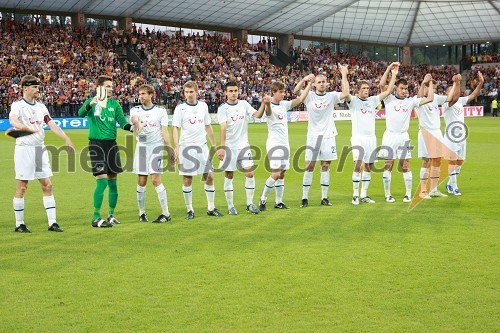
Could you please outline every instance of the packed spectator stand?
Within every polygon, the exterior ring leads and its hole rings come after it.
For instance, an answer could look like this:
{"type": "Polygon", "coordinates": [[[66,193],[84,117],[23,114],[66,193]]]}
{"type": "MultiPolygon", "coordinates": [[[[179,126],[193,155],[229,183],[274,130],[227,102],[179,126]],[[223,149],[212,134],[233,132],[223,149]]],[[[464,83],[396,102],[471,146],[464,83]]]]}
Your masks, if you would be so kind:
{"type": "MultiPolygon", "coordinates": [[[[137,87],[144,83],[152,83],[156,90],[156,103],[166,106],[170,113],[181,99],[182,85],[189,80],[196,80],[200,88],[200,99],[207,102],[211,112],[216,112],[217,106],[224,101],[223,86],[229,80],[234,80],[241,84],[241,97],[258,107],[264,93],[269,93],[269,86],[275,80],[282,80],[287,86],[287,99],[293,97],[293,87],[305,73],[325,74],[330,84],[330,90],[340,90],[340,78],[336,66],[338,62],[349,65],[352,92],[358,79],[363,79],[372,83],[372,94],[378,93],[378,82],[388,63],[383,61],[375,62],[359,54],[334,53],[328,48],[309,47],[305,49],[292,49],[291,54],[296,63],[280,69],[269,62],[269,55],[275,51],[275,39],[253,45],[217,35],[191,35],[183,36],[178,32],[172,36],[165,32],[136,29],[127,34],[114,29],[62,27],[2,20],[0,27],[0,117],[7,117],[10,104],[20,97],[19,81],[24,74],[34,74],[42,79],[41,97],[53,116],[75,117],[78,109],[93,89],[93,81],[101,74],[113,76],[115,85],[115,95],[126,112],[137,103],[137,87]],[[130,62],[122,52],[135,52],[141,63],[130,62]]],[[[408,80],[410,95],[415,95],[421,80],[429,71],[438,82],[438,93],[443,93],[457,69],[453,66],[406,65],[401,68],[400,75],[408,80]]],[[[499,88],[499,65],[487,67],[485,71],[485,85],[482,94],[488,98],[499,88]]],[[[469,81],[466,86],[469,90],[475,84],[469,81]]],[[[474,79],[473,72],[467,80],[474,79]]]]}

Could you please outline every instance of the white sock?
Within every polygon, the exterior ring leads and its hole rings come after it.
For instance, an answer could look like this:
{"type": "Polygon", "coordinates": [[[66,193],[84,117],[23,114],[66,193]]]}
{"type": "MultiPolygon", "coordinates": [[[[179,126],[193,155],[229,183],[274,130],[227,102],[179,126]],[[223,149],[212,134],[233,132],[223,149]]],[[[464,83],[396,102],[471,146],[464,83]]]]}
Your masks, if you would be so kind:
{"type": "Polygon", "coordinates": [[[195,211],[193,210],[192,201],[192,186],[187,186],[189,187],[183,186],[182,185],[182,189],[185,202],[187,209],[187,211],[195,211]]]}
{"type": "Polygon", "coordinates": [[[313,176],[313,172],[307,171],[305,171],[303,177],[303,192],[302,199],[308,199],[308,196],[311,184],[312,184],[313,176]]]}
{"type": "Polygon", "coordinates": [[[162,214],[166,216],[168,216],[170,215],[168,207],[168,202],[167,193],[166,189],[163,184],[161,184],[156,187],[155,187],[158,197],[159,202],[162,209],[162,214]]]}
{"type": "Polygon", "coordinates": [[[421,188],[421,192],[425,192],[427,191],[427,187],[428,175],[426,175],[428,168],[423,168],[423,166],[420,170],[420,176],[421,188]]]}
{"type": "Polygon", "coordinates": [[[359,196],[359,187],[361,179],[361,173],[359,172],[353,172],[352,176],[353,192],[353,196],[359,196]]]}
{"type": "Polygon", "coordinates": [[[137,185],[137,190],[136,188],[137,195],[137,199],[139,211],[139,215],[141,215],[145,213],[145,209],[146,191],[146,187],[143,187],[139,185],[137,185]]]}
{"type": "Polygon", "coordinates": [[[455,169],[454,182],[454,189],[457,188],[458,188],[458,177],[460,173],[461,169],[461,166],[459,166],[455,169]]]}
{"type": "Polygon", "coordinates": [[[253,203],[253,200],[255,188],[255,178],[251,177],[253,178],[246,178],[245,182],[246,196],[246,204],[249,205],[253,203]]]}
{"type": "Polygon", "coordinates": [[[387,170],[386,169],[383,173],[383,180],[385,193],[385,197],[387,197],[391,196],[391,190],[390,192],[391,185],[391,181],[392,175],[391,171],[387,170]]]}
{"type": "Polygon", "coordinates": [[[16,227],[18,227],[22,224],[24,224],[24,198],[18,198],[14,197],[13,200],[13,207],[15,215],[16,223],[16,227]]]}
{"type": "Polygon", "coordinates": [[[225,178],[224,185],[224,191],[226,199],[228,206],[229,209],[233,207],[234,207],[233,196],[234,191],[233,184],[233,179],[225,178]]]}
{"type": "Polygon", "coordinates": [[[209,185],[205,184],[205,191],[207,199],[208,209],[210,211],[214,210],[215,206],[215,186],[213,185],[209,185]]]}
{"type": "Polygon", "coordinates": [[[406,189],[406,191],[405,195],[409,197],[411,197],[412,187],[412,171],[408,171],[403,173],[403,177],[406,189]]]}
{"type": "Polygon", "coordinates": [[[370,185],[371,179],[371,172],[367,172],[365,170],[362,174],[361,181],[361,197],[363,198],[367,196],[367,191],[370,185]]]}
{"type": "Polygon", "coordinates": [[[321,171],[320,175],[321,189],[322,195],[322,199],[324,199],[328,198],[328,194],[330,179],[330,170],[326,170],[328,171],[321,171]]]}
{"type": "Polygon", "coordinates": [[[261,197],[261,201],[267,202],[267,198],[272,189],[274,188],[276,182],[271,176],[266,180],[262,196],[261,197]]]}
{"type": "Polygon", "coordinates": [[[50,226],[54,223],[56,223],[56,205],[55,200],[53,195],[49,196],[43,196],[43,203],[46,210],[46,212],[48,220],[48,225],[50,226]]]}
{"type": "Polygon", "coordinates": [[[284,179],[279,179],[277,180],[276,181],[275,187],[276,195],[276,203],[280,203],[283,202],[284,186],[284,179]]]}

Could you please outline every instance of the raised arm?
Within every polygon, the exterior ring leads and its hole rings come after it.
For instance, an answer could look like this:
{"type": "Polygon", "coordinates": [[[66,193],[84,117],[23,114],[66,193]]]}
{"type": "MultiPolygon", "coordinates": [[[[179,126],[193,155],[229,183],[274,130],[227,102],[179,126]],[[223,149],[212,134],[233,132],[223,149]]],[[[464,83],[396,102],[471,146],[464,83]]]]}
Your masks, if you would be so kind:
{"type": "Polygon", "coordinates": [[[417,95],[418,98],[423,98],[424,96],[424,86],[433,79],[431,74],[426,74],[419,88],[417,95]]]}
{"type": "Polygon", "coordinates": [[[342,92],[340,98],[342,100],[347,99],[345,100],[350,101],[350,87],[347,75],[348,75],[348,70],[347,66],[341,65],[339,62],[338,67],[342,76],[342,92]]]}
{"type": "Polygon", "coordinates": [[[449,103],[453,100],[455,93],[456,88],[457,90],[457,81],[456,79],[457,75],[454,75],[452,79],[453,83],[452,88],[448,91],[446,101],[444,102],[449,103]]]}
{"type": "Polygon", "coordinates": [[[469,96],[467,102],[468,103],[475,99],[479,93],[484,83],[484,79],[482,73],[480,72],[478,72],[478,76],[479,82],[475,89],[474,90],[469,96]]]}
{"type": "Polygon", "coordinates": [[[306,83],[315,77],[314,74],[309,74],[300,80],[298,84],[295,86],[294,90],[294,94],[298,95],[298,94],[303,88],[306,83]]]}
{"type": "Polygon", "coordinates": [[[379,85],[381,92],[383,92],[388,89],[387,82],[388,75],[394,65],[399,67],[400,63],[398,62],[393,62],[388,66],[380,80],[379,85]]]}
{"type": "Polygon", "coordinates": [[[299,97],[292,100],[291,108],[292,106],[292,108],[297,106],[301,104],[304,101],[308,94],[311,88],[312,84],[312,80],[314,80],[314,78],[313,78],[308,81],[307,85],[304,90],[303,89],[299,97]]]}
{"type": "MultiPolygon", "coordinates": [[[[268,97],[266,94],[263,98],[259,108],[253,115],[254,118],[262,118],[263,114],[266,109],[265,97],[267,96],[268,97]]],[[[222,141],[221,144],[222,145],[223,145],[222,141]]]]}
{"type": "Polygon", "coordinates": [[[392,92],[393,91],[397,75],[399,71],[399,65],[395,65],[397,66],[393,66],[391,70],[391,79],[389,83],[388,89],[380,93],[379,98],[380,96],[380,100],[382,100],[389,96],[392,92]]]}
{"type": "MultiPolygon", "coordinates": [[[[428,96],[422,99],[419,105],[420,106],[424,105],[433,101],[434,99],[434,87],[432,79],[432,76],[430,76],[428,91],[428,96]]],[[[427,73],[426,78],[427,76],[427,75],[431,75],[427,73]]]]}

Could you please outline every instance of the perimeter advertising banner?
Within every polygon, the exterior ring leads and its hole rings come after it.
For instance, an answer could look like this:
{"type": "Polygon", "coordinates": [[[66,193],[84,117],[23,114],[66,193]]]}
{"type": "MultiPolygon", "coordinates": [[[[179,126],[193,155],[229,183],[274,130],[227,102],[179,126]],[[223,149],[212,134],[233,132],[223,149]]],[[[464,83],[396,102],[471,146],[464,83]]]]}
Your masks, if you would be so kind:
{"type": "MultiPolygon", "coordinates": [[[[84,129],[88,128],[88,122],[86,118],[53,118],[53,121],[60,127],[65,130],[70,129],[84,129]]],[[[464,107],[464,117],[480,117],[484,116],[484,110],[483,106],[468,106],[464,107]]],[[[292,111],[288,113],[288,122],[308,122],[308,112],[304,111],[292,111]]],[[[337,121],[347,120],[351,120],[351,114],[349,110],[334,110],[333,118],[337,121]]],[[[8,119],[0,119],[0,131],[5,131],[11,127],[8,119]]],[[[385,119],[385,109],[381,109],[377,111],[376,118],[379,119],[385,119]]],[[[216,114],[210,114],[212,124],[218,124],[216,114]]],[[[251,119],[250,123],[258,123],[265,122],[265,118],[263,119],[251,119]]],[[[169,114],[169,123],[171,124],[173,116],[169,114]]],[[[413,111],[411,117],[415,119],[415,111],[413,111]]],[[[49,129],[47,125],[45,125],[45,129],[49,129]]],[[[442,111],[440,107],[441,117],[442,115],[442,111]]],[[[118,123],[116,127],[119,127],[118,123]]]]}

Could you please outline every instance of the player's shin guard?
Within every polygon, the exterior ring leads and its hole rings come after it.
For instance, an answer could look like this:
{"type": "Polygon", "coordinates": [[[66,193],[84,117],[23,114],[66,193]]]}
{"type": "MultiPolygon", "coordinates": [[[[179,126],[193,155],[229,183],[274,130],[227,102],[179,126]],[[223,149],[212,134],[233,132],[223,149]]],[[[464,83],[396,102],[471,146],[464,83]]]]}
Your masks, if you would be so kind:
{"type": "Polygon", "coordinates": [[[224,192],[228,206],[228,209],[234,207],[233,196],[234,192],[233,183],[233,179],[225,178],[224,185],[224,192]]]}
{"type": "Polygon", "coordinates": [[[43,196],[43,202],[46,212],[48,220],[48,225],[50,226],[54,223],[56,223],[56,205],[55,200],[53,195],[49,196],[43,196]]]}
{"type": "Polygon", "coordinates": [[[322,169],[320,178],[321,184],[322,199],[324,199],[328,198],[328,194],[330,179],[330,170],[324,171],[322,169]]]}
{"type": "Polygon", "coordinates": [[[108,180],[105,178],[100,178],[96,179],[96,187],[94,193],[94,214],[93,219],[99,218],[100,216],[100,212],[102,205],[105,190],[108,185],[108,180]]]}
{"type": "Polygon", "coordinates": [[[189,211],[193,211],[192,200],[192,186],[185,187],[187,186],[182,186],[182,189],[185,202],[188,213],[189,211]]]}
{"type": "Polygon", "coordinates": [[[168,207],[167,191],[163,184],[161,184],[156,187],[155,187],[160,205],[162,209],[162,214],[166,216],[168,216],[170,215],[168,207]]]}
{"type": "Polygon", "coordinates": [[[420,183],[421,189],[420,187],[421,192],[427,192],[427,183],[429,175],[428,174],[428,168],[421,168],[420,171],[420,183]]]}
{"type": "Polygon", "coordinates": [[[361,182],[361,197],[363,198],[367,196],[367,191],[370,185],[371,179],[371,173],[366,171],[362,173],[361,182]]]}
{"type": "Polygon", "coordinates": [[[359,187],[361,180],[361,173],[359,172],[353,172],[352,176],[353,192],[353,196],[359,196],[359,187]]]}
{"type": "Polygon", "coordinates": [[[388,170],[385,170],[383,173],[383,181],[385,193],[385,197],[391,196],[391,186],[392,172],[388,170]]]}
{"type": "Polygon", "coordinates": [[[276,198],[276,203],[280,203],[283,202],[284,188],[284,179],[278,179],[275,184],[276,198]]]}
{"type": "Polygon", "coordinates": [[[207,185],[206,183],[205,187],[205,191],[207,199],[208,209],[210,211],[214,210],[215,206],[215,186],[213,185],[207,185]]]}
{"type": "Polygon", "coordinates": [[[114,211],[116,207],[118,198],[117,179],[115,178],[113,179],[108,179],[108,183],[109,191],[108,195],[109,207],[109,211],[108,215],[114,215],[114,211]]]}
{"type": "Polygon", "coordinates": [[[266,180],[265,184],[262,196],[261,195],[261,200],[265,202],[266,200],[267,202],[267,198],[271,190],[274,188],[276,182],[271,176],[266,180]]]}
{"type": "Polygon", "coordinates": [[[145,213],[145,209],[146,193],[146,187],[143,187],[139,185],[137,185],[137,190],[136,188],[137,195],[137,199],[139,211],[139,215],[141,215],[145,213]]]}
{"type": "Polygon", "coordinates": [[[411,198],[412,186],[412,171],[408,171],[403,173],[403,177],[405,185],[406,191],[405,195],[411,198]]]}
{"type": "Polygon", "coordinates": [[[24,224],[24,198],[18,198],[14,197],[13,200],[13,207],[15,215],[16,223],[16,227],[18,227],[22,224],[24,224]]]}
{"type": "Polygon", "coordinates": [[[245,182],[246,198],[246,204],[249,205],[253,203],[253,199],[255,190],[255,178],[253,177],[251,178],[246,178],[245,182]]]}
{"type": "Polygon", "coordinates": [[[430,169],[429,176],[430,174],[430,192],[433,191],[437,190],[440,174],[440,168],[435,166],[431,166],[430,169]]]}
{"type": "Polygon", "coordinates": [[[302,199],[308,199],[308,196],[310,188],[312,183],[313,177],[313,172],[307,171],[305,171],[303,177],[303,192],[302,199]]]}

